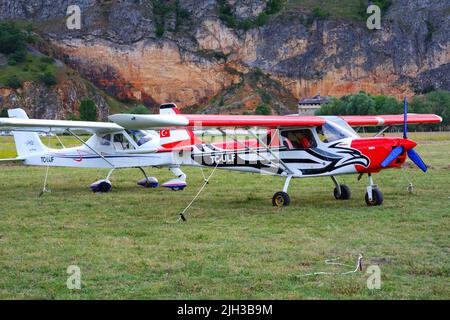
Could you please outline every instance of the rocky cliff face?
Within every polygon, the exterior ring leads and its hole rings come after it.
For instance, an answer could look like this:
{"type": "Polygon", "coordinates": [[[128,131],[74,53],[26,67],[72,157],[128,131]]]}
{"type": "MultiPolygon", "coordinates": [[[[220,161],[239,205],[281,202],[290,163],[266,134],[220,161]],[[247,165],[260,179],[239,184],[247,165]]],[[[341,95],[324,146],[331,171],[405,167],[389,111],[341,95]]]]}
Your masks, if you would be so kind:
{"type": "Polygon", "coordinates": [[[0,109],[7,108],[23,108],[27,113],[30,118],[45,119],[66,119],[69,114],[77,115],[80,101],[84,99],[91,99],[95,101],[98,112],[98,118],[102,120],[106,120],[109,113],[109,107],[104,96],[100,94],[94,87],[76,76],[72,76],[59,82],[57,85],[49,87],[40,82],[25,82],[22,88],[14,90],[7,88],[0,88],[0,109]]]}
{"type": "MultiPolygon", "coordinates": [[[[364,22],[337,18],[309,19],[312,13],[292,0],[285,3],[281,11],[271,15],[259,26],[254,24],[246,28],[230,27],[220,15],[220,6],[227,5],[231,8],[231,15],[237,22],[254,19],[266,9],[269,0],[199,0],[161,1],[143,0],[99,1],[91,0],[75,1],[82,9],[82,30],[68,30],[65,25],[66,7],[74,1],[60,0],[11,0],[0,3],[0,18],[34,19],[43,34],[51,40],[61,58],[102,89],[119,97],[141,100],[150,105],[174,100],[183,107],[212,104],[219,96],[223,101],[208,110],[220,111],[220,106],[226,106],[227,99],[233,100],[225,90],[241,85],[248,97],[254,95],[257,104],[264,90],[273,96],[277,95],[275,111],[293,109],[295,100],[306,95],[322,94],[340,96],[362,90],[374,94],[401,96],[431,89],[450,89],[450,8],[447,0],[396,0],[382,16],[382,30],[368,30],[364,22]],[[246,75],[261,71],[270,81],[251,85],[246,79],[246,75]]],[[[244,101],[242,105],[245,110],[250,104],[244,101]]]]}

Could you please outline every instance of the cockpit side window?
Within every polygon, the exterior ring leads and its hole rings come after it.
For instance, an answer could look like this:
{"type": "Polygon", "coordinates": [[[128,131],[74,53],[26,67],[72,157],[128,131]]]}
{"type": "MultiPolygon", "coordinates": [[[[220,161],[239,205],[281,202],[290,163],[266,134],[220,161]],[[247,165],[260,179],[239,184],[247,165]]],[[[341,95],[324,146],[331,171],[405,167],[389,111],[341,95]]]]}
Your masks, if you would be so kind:
{"type": "Polygon", "coordinates": [[[100,140],[100,144],[103,146],[110,146],[111,138],[111,134],[107,134],[107,135],[102,136],[100,140]]]}
{"type": "Polygon", "coordinates": [[[324,143],[329,143],[346,138],[351,137],[353,137],[357,134],[354,134],[346,128],[341,127],[338,125],[331,122],[326,122],[325,124],[316,128],[316,131],[318,135],[320,140],[324,143]]]}
{"type": "Polygon", "coordinates": [[[149,132],[141,130],[132,130],[128,131],[127,129],[127,133],[131,136],[138,146],[140,146],[150,141],[155,137],[149,133],[149,132]]]}
{"type": "Polygon", "coordinates": [[[286,147],[291,150],[295,150],[300,149],[298,150],[313,148],[317,146],[316,142],[310,129],[296,129],[294,130],[286,130],[281,132],[281,136],[282,144],[286,147]]]}
{"type": "Polygon", "coordinates": [[[132,146],[129,140],[124,136],[125,135],[121,133],[119,134],[115,134],[113,137],[113,143],[116,150],[126,150],[134,148],[134,146],[132,146]]]}

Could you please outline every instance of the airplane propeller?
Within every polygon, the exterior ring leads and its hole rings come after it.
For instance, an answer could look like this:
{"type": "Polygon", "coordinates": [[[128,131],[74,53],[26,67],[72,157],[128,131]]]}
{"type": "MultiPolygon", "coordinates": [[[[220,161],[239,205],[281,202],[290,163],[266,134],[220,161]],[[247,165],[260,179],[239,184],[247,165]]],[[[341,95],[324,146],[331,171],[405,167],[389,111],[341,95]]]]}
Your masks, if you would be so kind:
{"type": "MultiPolygon", "coordinates": [[[[383,168],[389,166],[398,156],[402,154],[405,148],[405,147],[401,145],[394,148],[382,162],[381,165],[383,168]]],[[[423,161],[417,152],[415,152],[412,148],[407,149],[407,154],[410,160],[416,165],[423,171],[426,172],[427,170],[427,165],[423,161]]],[[[404,101],[404,113],[403,134],[403,138],[407,140],[407,101],[405,96],[404,101]]]]}

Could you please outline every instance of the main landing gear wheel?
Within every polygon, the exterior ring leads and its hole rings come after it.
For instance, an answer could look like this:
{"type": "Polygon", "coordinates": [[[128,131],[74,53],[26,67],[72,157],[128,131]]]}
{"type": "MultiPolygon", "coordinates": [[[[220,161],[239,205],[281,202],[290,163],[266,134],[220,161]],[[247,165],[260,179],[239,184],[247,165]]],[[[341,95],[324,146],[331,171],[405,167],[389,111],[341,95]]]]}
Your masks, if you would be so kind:
{"type": "Polygon", "coordinates": [[[100,180],[96,182],[95,182],[90,186],[91,190],[95,193],[99,192],[100,193],[106,193],[110,191],[112,187],[112,185],[110,181],[108,180],[100,180]]]}
{"type": "Polygon", "coordinates": [[[180,191],[184,190],[185,187],[171,187],[170,189],[173,191],[180,191]]]}
{"type": "Polygon", "coordinates": [[[275,193],[272,199],[272,202],[273,206],[279,207],[288,206],[290,203],[290,199],[289,195],[285,192],[280,191],[280,192],[275,193]]]}
{"type": "Polygon", "coordinates": [[[351,192],[349,187],[345,185],[340,185],[340,195],[337,187],[334,188],[334,195],[335,199],[340,200],[346,200],[350,199],[351,195],[351,192]]]}
{"type": "Polygon", "coordinates": [[[368,193],[366,193],[365,198],[365,200],[368,206],[378,206],[382,204],[383,200],[383,194],[378,189],[374,189],[373,191],[372,189],[372,200],[369,199],[369,197],[368,193]]]}

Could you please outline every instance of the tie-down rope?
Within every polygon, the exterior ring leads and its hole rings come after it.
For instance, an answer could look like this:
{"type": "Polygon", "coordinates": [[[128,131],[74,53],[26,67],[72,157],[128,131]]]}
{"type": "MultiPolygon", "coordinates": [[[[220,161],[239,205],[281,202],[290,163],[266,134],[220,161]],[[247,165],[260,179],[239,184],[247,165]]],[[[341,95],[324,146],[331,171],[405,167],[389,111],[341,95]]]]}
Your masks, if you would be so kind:
{"type": "MultiPolygon", "coordinates": [[[[190,202],[182,211],[179,215],[179,218],[175,221],[174,222],[166,221],[166,223],[176,223],[180,221],[186,221],[186,215],[185,215],[187,211],[200,195],[204,189],[215,172],[221,161],[218,161],[216,165],[210,174],[207,178],[204,175],[204,182],[202,186],[194,197],[190,202]]],[[[203,170],[202,169],[202,174],[203,174],[203,170]]]]}
{"type": "MultiPolygon", "coordinates": [[[[359,254],[359,255],[355,269],[350,271],[340,272],[318,272],[310,273],[302,275],[298,275],[297,277],[303,277],[317,275],[345,275],[355,273],[363,270],[363,258],[362,254],[359,254]]],[[[328,265],[333,265],[346,266],[351,267],[351,265],[346,264],[337,262],[335,261],[339,260],[339,256],[338,258],[325,260],[325,264],[328,265]]]]}

